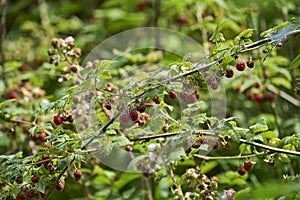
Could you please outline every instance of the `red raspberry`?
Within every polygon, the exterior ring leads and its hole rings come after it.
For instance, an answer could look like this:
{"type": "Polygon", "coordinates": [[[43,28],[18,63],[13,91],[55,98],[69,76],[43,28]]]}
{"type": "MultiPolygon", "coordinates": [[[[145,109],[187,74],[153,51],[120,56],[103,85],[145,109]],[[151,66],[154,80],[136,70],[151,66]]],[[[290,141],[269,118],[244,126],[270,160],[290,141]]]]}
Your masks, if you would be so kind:
{"type": "Polygon", "coordinates": [[[239,175],[244,176],[245,175],[247,171],[242,167],[239,167],[237,171],[239,175]]]}
{"type": "Polygon", "coordinates": [[[55,187],[57,191],[62,191],[64,188],[64,183],[63,182],[59,182],[55,187]]]}
{"type": "Polygon", "coordinates": [[[188,104],[192,104],[196,102],[197,100],[197,98],[195,94],[188,94],[185,99],[185,102],[188,104]]]}
{"type": "Polygon", "coordinates": [[[105,103],[105,107],[107,110],[111,110],[112,109],[112,105],[109,103],[105,103]]]}
{"type": "Polygon", "coordinates": [[[168,94],[168,95],[171,99],[175,99],[176,97],[176,93],[174,91],[170,91],[168,94]]]}
{"type": "Polygon", "coordinates": [[[248,63],[246,63],[249,68],[253,68],[254,67],[254,63],[251,59],[246,62],[248,63]]]}
{"type": "Polygon", "coordinates": [[[257,94],[255,94],[255,99],[257,102],[261,102],[265,99],[264,98],[263,94],[259,93],[257,94]]]}
{"type": "Polygon", "coordinates": [[[26,197],[30,198],[34,198],[35,195],[34,190],[27,190],[23,193],[25,193],[26,197]]]}
{"type": "Polygon", "coordinates": [[[129,123],[130,117],[127,113],[121,113],[119,117],[120,118],[120,122],[124,124],[125,124],[129,123]]]}
{"type": "Polygon", "coordinates": [[[10,91],[7,96],[9,99],[17,99],[18,95],[18,92],[16,91],[10,91]]]}
{"type": "Polygon", "coordinates": [[[131,111],[129,112],[130,116],[130,118],[133,119],[131,120],[135,122],[138,118],[138,114],[137,111],[131,111]]]}
{"type": "Polygon", "coordinates": [[[82,172],[80,171],[75,171],[74,174],[73,174],[76,181],[80,180],[80,179],[82,176],[82,172]]]}
{"type": "Polygon", "coordinates": [[[225,76],[228,78],[232,78],[234,75],[234,70],[230,68],[226,70],[226,72],[225,76]]]}
{"type": "Polygon", "coordinates": [[[238,61],[236,64],[236,69],[239,71],[244,71],[246,66],[244,62],[242,61],[238,61]]]}
{"type": "Polygon", "coordinates": [[[140,105],[139,107],[138,105],[137,111],[141,113],[145,112],[146,108],[146,106],[144,105],[140,105]]]}
{"type": "Polygon", "coordinates": [[[251,170],[254,164],[250,161],[245,161],[244,164],[243,168],[247,171],[251,170]]]}
{"type": "Polygon", "coordinates": [[[268,95],[268,98],[267,96],[268,101],[273,102],[274,101],[276,96],[274,96],[276,95],[272,93],[268,95]]]}
{"type": "Polygon", "coordinates": [[[59,115],[55,116],[54,116],[53,120],[54,124],[58,125],[62,124],[63,120],[61,116],[59,115]]]}
{"type": "Polygon", "coordinates": [[[34,183],[38,183],[40,181],[40,177],[38,176],[33,176],[31,179],[32,182],[34,183]]]}

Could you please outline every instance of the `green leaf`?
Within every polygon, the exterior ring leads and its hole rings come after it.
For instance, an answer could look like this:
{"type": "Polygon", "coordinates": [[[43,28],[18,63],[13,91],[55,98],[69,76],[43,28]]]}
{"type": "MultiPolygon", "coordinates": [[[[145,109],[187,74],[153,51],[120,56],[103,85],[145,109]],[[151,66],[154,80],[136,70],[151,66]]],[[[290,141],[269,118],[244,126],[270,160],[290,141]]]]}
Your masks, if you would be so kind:
{"type": "Polygon", "coordinates": [[[35,189],[40,192],[42,193],[46,192],[45,191],[46,186],[44,181],[39,181],[39,182],[35,184],[35,189]]]}
{"type": "Polygon", "coordinates": [[[40,127],[41,126],[37,125],[33,127],[28,130],[28,131],[31,136],[34,136],[37,131],[38,131],[40,127]]]}
{"type": "Polygon", "coordinates": [[[280,153],[279,155],[278,153],[278,157],[280,161],[285,162],[290,162],[290,160],[287,154],[280,153]]]}
{"type": "Polygon", "coordinates": [[[22,66],[22,62],[16,61],[9,61],[5,62],[4,66],[5,72],[9,72],[17,69],[21,67],[22,66]]]}
{"type": "Polygon", "coordinates": [[[102,71],[99,75],[99,78],[104,79],[111,79],[112,77],[109,71],[107,70],[102,71]]]}
{"type": "Polygon", "coordinates": [[[209,172],[213,169],[219,165],[220,164],[216,161],[210,161],[206,163],[201,166],[201,173],[205,174],[209,172]]]}
{"type": "Polygon", "coordinates": [[[265,119],[260,119],[257,123],[249,127],[250,130],[254,133],[266,131],[268,130],[268,125],[267,127],[265,119]]]}
{"type": "Polygon", "coordinates": [[[271,81],[274,85],[278,86],[282,86],[286,88],[287,89],[291,89],[292,85],[291,87],[291,82],[286,79],[282,77],[275,77],[271,79],[271,81]]]}
{"type": "Polygon", "coordinates": [[[122,146],[125,146],[131,144],[131,143],[128,139],[127,137],[123,136],[115,136],[112,138],[112,142],[114,146],[120,146],[118,147],[122,146]]]}
{"type": "Polygon", "coordinates": [[[295,69],[300,67],[300,53],[291,63],[289,67],[291,68],[289,69],[295,69]]]}
{"type": "Polygon", "coordinates": [[[6,100],[0,103],[0,109],[2,109],[9,104],[15,101],[15,99],[8,99],[10,100],[6,100]]]}

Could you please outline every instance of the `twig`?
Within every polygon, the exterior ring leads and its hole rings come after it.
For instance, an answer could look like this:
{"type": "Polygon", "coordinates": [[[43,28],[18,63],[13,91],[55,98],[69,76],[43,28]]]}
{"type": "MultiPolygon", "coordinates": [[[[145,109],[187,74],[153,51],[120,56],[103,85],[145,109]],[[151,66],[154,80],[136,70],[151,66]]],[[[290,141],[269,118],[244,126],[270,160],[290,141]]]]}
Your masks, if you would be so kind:
{"type": "MultiPolygon", "coordinates": [[[[240,139],[239,142],[241,143],[248,144],[252,146],[260,147],[260,148],[268,150],[272,152],[281,153],[292,155],[300,156],[300,152],[296,151],[287,150],[274,147],[273,147],[259,143],[250,141],[244,139],[240,139]]],[[[156,135],[145,136],[137,138],[130,139],[130,141],[139,141],[143,140],[147,141],[151,139],[167,137],[175,136],[176,135],[183,134],[187,131],[184,131],[180,132],[173,132],[156,135]]],[[[215,133],[210,132],[201,130],[197,131],[191,131],[192,134],[198,134],[211,136],[215,137],[219,137],[219,135],[215,133]]]]}
{"type": "Polygon", "coordinates": [[[262,152],[261,152],[253,154],[245,155],[229,156],[207,156],[198,154],[194,154],[193,156],[207,160],[222,160],[227,159],[225,160],[230,159],[241,159],[246,158],[255,157],[259,155],[264,155],[270,153],[266,151],[262,152]]]}
{"type": "Polygon", "coordinates": [[[298,107],[300,107],[300,102],[296,99],[290,95],[281,90],[276,88],[276,87],[272,85],[268,85],[267,88],[268,90],[277,95],[281,97],[294,105],[298,107]]]}
{"type": "Polygon", "coordinates": [[[170,177],[175,185],[176,185],[177,189],[178,196],[179,196],[181,200],[184,200],[185,199],[184,196],[182,189],[180,184],[177,184],[177,181],[172,169],[172,166],[170,166],[170,168],[169,173],[170,177]]]}

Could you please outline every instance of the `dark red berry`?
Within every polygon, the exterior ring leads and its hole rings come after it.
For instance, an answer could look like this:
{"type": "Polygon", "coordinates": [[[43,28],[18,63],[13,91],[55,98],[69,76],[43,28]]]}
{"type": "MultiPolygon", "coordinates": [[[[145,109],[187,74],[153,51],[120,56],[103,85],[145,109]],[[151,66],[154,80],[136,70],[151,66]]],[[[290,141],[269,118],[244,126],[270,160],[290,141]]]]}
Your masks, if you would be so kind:
{"type": "Polygon", "coordinates": [[[272,93],[268,95],[268,98],[267,96],[268,101],[273,102],[274,101],[276,96],[274,96],[276,95],[272,93]]]}
{"type": "Polygon", "coordinates": [[[242,71],[245,70],[246,64],[245,66],[245,62],[241,61],[238,61],[236,64],[236,68],[238,71],[242,71]]]}
{"type": "Polygon", "coordinates": [[[16,200],[25,200],[25,199],[22,195],[18,195],[16,198],[16,200]]]}
{"type": "Polygon", "coordinates": [[[171,99],[175,99],[177,95],[176,94],[174,91],[170,91],[168,94],[168,95],[171,99]]]}
{"type": "Polygon", "coordinates": [[[149,6],[147,2],[146,1],[143,1],[139,2],[139,4],[137,6],[140,11],[142,11],[148,8],[149,6]]]}
{"type": "Polygon", "coordinates": [[[16,99],[18,96],[18,92],[16,91],[10,91],[7,96],[9,99],[16,99]]]}
{"type": "Polygon", "coordinates": [[[177,17],[177,22],[181,24],[185,24],[188,23],[188,18],[186,14],[183,13],[181,14],[177,17]]]}
{"type": "Polygon", "coordinates": [[[138,118],[138,114],[137,111],[131,111],[129,112],[130,116],[130,118],[133,119],[131,120],[135,122],[138,118]]]}
{"type": "Polygon", "coordinates": [[[244,175],[245,175],[247,171],[242,167],[239,167],[237,171],[239,175],[243,176],[244,175]]]}
{"type": "Polygon", "coordinates": [[[137,107],[137,111],[141,113],[145,112],[146,108],[146,106],[144,105],[140,105],[137,107]]]}
{"type": "Polygon", "coordinates": [[[47,160],[51,157],[48,155],[43,155],[42,158],[42,160],[47,160]]]}
{"type": "Polygon", "coordinates": [[[218,81],[214,80],[213,80],[210,85],[210,86],[213,90],[217,90],[219,85],[218,81]]]}
{"type": "Polygon", "coordinates": [[[59,182],[55,187],[57,191],[62,191],[64,188],[64,183],[63,182],[59,182]]]}
{"type": "Polygon", "coordinates": [[[164,126],[163,125],[162,130],[164,133],[168,132],[169,128],[168,126],[164,126]]]}
{"type": "Polygon", "coordinates": [[[38,139],[40,142],[44,142],[46,139],[47,135],[43,132],[39,134],[38,139]]]}
{"type": "Polygon", "coordinates": [[[218,142],[217,142],[213,145],[213,149],[216,149],[214,150],[218,149],[218,145],[219,147],[218,142]]]}
{"type": "Polygon", "coordinates": [[[80,171],[75,171],[74,174],[73,174],[76,181],[80,180],[80,179],[82,176],[82,172],[80,171]]]}
{"type": "Polygon", "coordinates": [[[253,68],[254,67],[254,63],[251,59],[246,62],[248,63],[246,63],[249,68],[253,68]]]}
{"type": "Polygon", "coordinates": [[[59,115],[55,116],[54,116],[53,120],[54,124],[58,125],[62,124],[63,120],[61,116],[59,115]]]}
{"type": "Polygon", "coordinates": [[[196,142],[192,144],[192,148],[199,148],[200,147],[200,143],[196,142]]]}
{"type": "Polygon", "coordinates": [[[160,104],[161,101],[159,97],[155,97],[153,100],[156,104],[160,104]]]}
{"type": "Polygon", "coordinates": [[[24,192],[27,198],[34,198],[35,195],[34,190],[27,190],[24,192]]]}
{"type": "Polygon", "coordinates": [[[125,124],[129,123],[130,117],[127,113],[121,113],[119,117],[120,118],[120,122],[124,124],[125,124]]]}
{"type": "Polygon", "coordinates": [[[197,98],[195,94],[188,94],[185,99],[185,102],[188,104],[192,104],[196,102],[197,100],[197,98]]]}
{"type": "Polygon", "coordinates": [[[71,123],[73,123],[75,119],[74,115],[70,115],[68,118],[68,122],[71,123]]]}
{"type": "Polygon", "coordinates": [[[196,99],[199,99],[200,98],[200,94],[197,92],[195,92],[196,99]]]}
{"type": "Polygon", "coordinates": [[[265,99],[264,98],[263,94],[259,93],[255,94],[255,97],[254,97],[257,102],[261,102],[265,99]]]}
{"type": "Polygon", "coordinates": [[[203,137],[202,140],[203,145],[204,144],[208,144],[208,139],[203,137]]]}
{"type": "Polygon", "coordinates": [[[109,103],[105,103],[105,107],[107,110],[111,110],[112,109],[112,105],[109,103]]]}
{"type": "Polygon", "coordinates": [[[32,182],[34,183],[38,183],[40,181],[40,177],[38,176],[33,176],[31,179],[32,182]]]}
{"type": "Polygon", "coordinates": [[[18,176],[15,181],[17,181],[15,182],[19,184],[23,183],[23,179],[22,176],[18,176]]]}
{"type": "Polygon", "coordinates": [[[244,161],[244,164],[243,168],[247,171],[251,170],[253,166],[253,163],[250,161],[246,161],[245,163],[244,161]]]}
{"type": "Polygon", "coordinates": [[[45,199],[47,196],[47,192],[43,192],[45,193],[40,193],[41,198],[45,199]]]}
{"type": "Polygon", "coordinates": [[[226,70],[226,72],[225,76],[228,78],[232,78],[234,75],[234,70],[230,68],[226,70]]]}

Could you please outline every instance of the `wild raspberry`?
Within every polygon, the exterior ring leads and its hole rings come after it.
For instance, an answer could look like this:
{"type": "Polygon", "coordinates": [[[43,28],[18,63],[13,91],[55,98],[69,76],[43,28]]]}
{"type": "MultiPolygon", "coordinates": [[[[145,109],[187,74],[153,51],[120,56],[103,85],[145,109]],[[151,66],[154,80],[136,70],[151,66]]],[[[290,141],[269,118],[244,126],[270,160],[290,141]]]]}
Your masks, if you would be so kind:
{"type": "Polygon", "coordinates": [[[105,103],[105,107],[107,110],[111,110],[112,109],[112,105],[109,103],[105,103]]]}
{"type": "Polygon", "coordinates": [[[225,76],[228,78],[232,78],[234,75],[234,70],[230,68],[226,70],[226,72],[225,76]]]}
{"type": "Polygon", "coordinates": [[[276,96],[274,96],[276,95],[272,93],[270,94],[269,94],[267,98],[269,102],[273,102],[274,101],[276,96]]]}
{"type": "Polygon", "coordinates": [[[246,66],[245,64],[246,63],[242,61],[238,61],[236,64],[236,69],[239,71],[244,71],[246,66]]]}
{"type": "Polygon", "coordinates": [[[33,176],[31,179],[32,182],[34,183],[38,183],[40,181],[40,177],[38,176],[33,176]]]}
{"type": "Polygon", "coordinates": [[[175,99],[176,97],[176,93],[174,91],[170,91],[168,94],[168,95],[171,99],[175,99]]]}
{"type": "Polygon", "coordinates": [[[64,188],[64,183],[63,182],[59,182],[55,187],[57,191],[62,191],[64,188]]]}
{"type": "Polygon", "coordinates": [[[125,124],[129,123],[130,117],[127,113],[121,113],[119,117],[120,118],[120,122],[124,124],[125,124]]]}
{"type": "Polygon", "coordinates": [[[249,68],[253,68],[254,67],[254,63],[251,59],[246,62],[248,63],[246,63],[249,68]]]}
{"type": "Polygon", "coordinates": [[[245,175],[247,171],[242,167],[239,167],[237,171],[239,175],[244,176],[245,175]]]}
{"type": "Polygon", "coordinates": [[[254,95],[256,96],[254,97],[257,102],[261,102],[265,99],[264,98],[263,94],[259,93],[254,95]]]}
{"type": "Polygon", "coordinates": [[[139,105],[137,109],[137,111],[141,113],[145,112],[146,108],[146,106],[144,105],[139,105]]]}
{"type": "Polygon", "coordinates": [[[131,120],[135,122],[138,118],[138,113],[135,111],[130,111],[129,115],[130,113],[130,118],[133,119],[131,120]]]}
{"type": "Polygon", "coordinates": [[[58,125],[62,124],[63,119],[62,118],[60,115],[56,115],[58,116],[54,116],[53,120],[54,124],[58,125]]]}
{"type": "Polygon", "coordinates": [[[17,99],[18,95],[17,91],[10,91],[7,96],[8,96],[9,99],[17,99]]]}
{"type": "Polygon", "coordinates": [[[253,162],[249,161],[245,161],[244,164],[243,168],[247,171],[251,170],[254,164],[253,162]]]}
{"type": "Polygon", "coordinates": [[[80,171],[75,171],[74,174],[73,174],[76,181],[80,180],[80,179],[82,176],[82,172],[80,171]]]}

